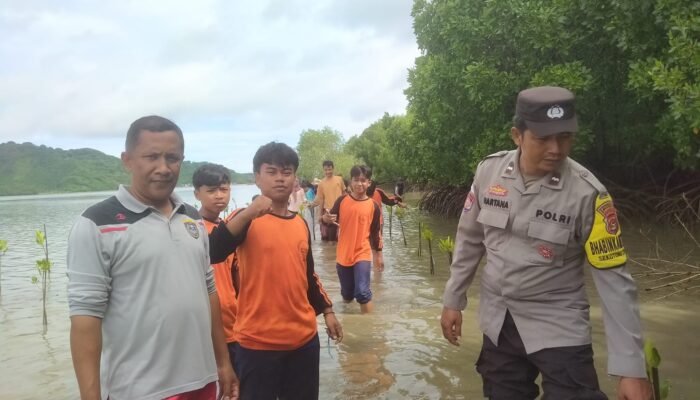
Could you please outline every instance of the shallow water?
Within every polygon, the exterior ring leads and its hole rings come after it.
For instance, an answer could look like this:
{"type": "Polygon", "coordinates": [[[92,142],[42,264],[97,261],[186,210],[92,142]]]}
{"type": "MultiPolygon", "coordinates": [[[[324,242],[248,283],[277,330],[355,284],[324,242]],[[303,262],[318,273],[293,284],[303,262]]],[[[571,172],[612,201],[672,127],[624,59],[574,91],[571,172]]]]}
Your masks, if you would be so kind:
{"type": "MultiPolygon", "coordinates": [[[[436,238],[454,235],[457,221],[437,218],[411,210],[403,220],[408,246],[404,246],[398,220],[394,219],[391,238],[387,221],[384,234],[386,268],[382,273],[374,271],[372,287],[374,293],[375,313],[361,316],[357,303],[342,304],[334,261],[335,246],[318,240],[313,243],[317,272],[334,303],[337,315],[343,325],[345,339],[339,346],[328,342],[321,317],[319,329],[322,343],[320,392],[322,399],[481,399],[481,382],[473,367],[480,348],[481,336],[477,326],[478,283],[469,292],[470,304],[464,314],[462,346],[452,347],[442,337],[439,325],[442,289],[449,274],[446,255],[439,253],[435,244],[436,275],[429,275],[427,248],[423,242],[423,257],[417,257],[417,220],[421,220],[433,230],[436,238]]],[[[69,324],[66,296],[65,251],[67,235],[73,220],[88,206],[109,196],[112,192],[48,196],[0,197],[0,239],[8,240],[9,250],[2,260],[0,306],[0,399],[78,399],[77,385],[73,371],[68,340],[69,324]],[[47,334],[42,334],[41,313],[41,291],[31,283],[31,276],[35,274],[35,260],[42,258],[42,250],[34,241],[34,230],[39,229],[46,222],[51,259],[54,263],[49,291],[48,308],[49,325],[47,334]]],[[[653,339],[662,356],[661,375],[672,382],[671,399],[700,399],[700,341],[696,338],[700,328],[697,290],[690,290],[659,301],[654,300],[670,291],[642,292],[642,315],[646,336],[653,339]]],[[[603,390],[614,399],[616,379],[606,375],[605,341],[600,312],[593,285],[589,283],[597,368],[603,390]]],[[[659,237],[669,253],[685,255],[691,247],[690,241],[677,231],[661,231],[658,227],[646,236],[659,237]]],[[[636,230],[623,225],[628,251],[632,257],[647,257],[654,247],[636,230]]],[[[245,204],[258,189],[250,185],[235,185],[231,192],[239,205],[245,204]]],[[[189,202],[194,202],[190,189],[178,189],[179,193],[189,202]]],[[[639,277],[640,285],[655,286],[649,277],[639,277]]]]}

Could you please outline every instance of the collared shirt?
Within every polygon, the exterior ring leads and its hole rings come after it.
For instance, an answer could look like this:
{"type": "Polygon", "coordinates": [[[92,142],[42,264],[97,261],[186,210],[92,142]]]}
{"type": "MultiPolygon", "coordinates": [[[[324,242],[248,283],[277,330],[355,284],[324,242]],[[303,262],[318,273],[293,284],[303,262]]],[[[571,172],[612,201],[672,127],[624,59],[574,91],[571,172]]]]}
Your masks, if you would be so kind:
{"type": "Polygon", "coordinates": [[[589,306],[584,285],[584,267],[589,266],[601,300],[609,353],[608,372],[614,375],[633,377],[646,377],[636,287],[625,265],[626,257],[612,200],[602,184],[587,169],[568,158],[559,169],[526,186],[518,167],[519,152],[515,150],[489,156],[479,165],[459,223],[451,275],[446,285],[443,304],[450,309],[460,310],[466,307],[466,292],[471,283],[482,256],[486,254],[486,264],[481,275],[480,328],[493,342],[497,343],[506,310],[510,310],[528,354],[545,348],[591,344],[589,306]]]}
{"type": "Polygon", "coordinates": [[[71,316],[86,315],[102,318],[102,350],[100,376],[103,399],[159,399],[200,388],[218,379],[211,336],[211,317],[209,294],[215,293],[213,271],[209,263],[207,232],[197,211],[173,193],[171,200],[174,205],[171,215],[165,215],[135,199],[123,185],[115,195],[87,209],[75,222],[68,239],[68,299],[71,316]]]}

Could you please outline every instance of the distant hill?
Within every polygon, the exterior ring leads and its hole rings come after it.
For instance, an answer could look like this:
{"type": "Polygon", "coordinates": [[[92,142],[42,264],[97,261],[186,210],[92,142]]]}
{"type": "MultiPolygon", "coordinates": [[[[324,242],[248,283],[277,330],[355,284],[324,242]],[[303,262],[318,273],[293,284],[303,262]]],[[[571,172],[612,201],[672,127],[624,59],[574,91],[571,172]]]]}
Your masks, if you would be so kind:
{"type": "MultiPolygon", "coordinates": [[[[120,183],[129,183],[129,177],[123,168],[119,158],[91,149],[66,150],[28,143],[19,144],[12,142],[0,144],[0,195],[18,195],[92,191],[116,189],[120,183]]],[[[178,186],[191,184],[191,177],[196,168],[205,163],[185,161],[182,166],[178,186]]],[[[253,183],[253,173],[241,174],[231,170],[233,183],[253,183]]]]}

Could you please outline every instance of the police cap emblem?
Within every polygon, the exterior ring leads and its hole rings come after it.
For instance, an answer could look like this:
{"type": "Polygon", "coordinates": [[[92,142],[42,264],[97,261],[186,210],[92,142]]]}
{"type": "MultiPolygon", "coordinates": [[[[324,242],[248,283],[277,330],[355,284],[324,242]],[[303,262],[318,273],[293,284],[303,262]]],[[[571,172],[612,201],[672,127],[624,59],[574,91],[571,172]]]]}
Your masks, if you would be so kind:
{"type": "Polygon", "coordinates": [[[565,113],[563,108],[558,105],[553,105],[547,110],[546,114],[549,119],[561,119],[563,118],[565,113]]]}

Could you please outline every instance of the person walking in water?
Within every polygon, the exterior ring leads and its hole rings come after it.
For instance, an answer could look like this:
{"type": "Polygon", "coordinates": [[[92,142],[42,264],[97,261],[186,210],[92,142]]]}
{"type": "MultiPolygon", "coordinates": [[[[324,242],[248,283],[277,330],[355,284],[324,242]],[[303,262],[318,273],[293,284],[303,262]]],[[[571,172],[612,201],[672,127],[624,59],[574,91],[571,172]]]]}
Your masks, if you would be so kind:
{"type": "Polygon", "coordinates": [[[601,391],[594,366],[588,303],[584,282],[584,268],[589,269],[601,300],[608,353],[608,374],[619,377],[618,399],[645,400],[652,398],[647,379],[636,286],[626,266],[627,256],[621,240],[621,229],[611,195],[591,172],[568,157],[578,128],[573,92],[559,87],[536,87],[521,91],[517,98],[514,125],[509,132],[518,149],[489,155],[478,166],[459,221],[451,273],[444,292],[441,325],[444,337],[452,344],[459,345],[463,310],[467,304],[466,294],[482,257],[486,255],[486,264],[481,274],[479,324],[484,335],[481,353],[476,365],[483,381],[484,396],[490,399],[535,399],[540,393],[534,379],[541,373],[544,399],[607,399],[601,391]]]}
{"type": "Polygon", "coordinates": [[[172,121],[158,116],[147,116],[134,121],[127,132],[125,149],[121,157],[124,166],[131,176],[131,185],[119,187],[117,194],[90,207],[77,220],[69,233],[67,254],[68,300],[71,321],[70,340],[72,357],[81,399],[173,399],[190,398],[213,400],[217,397],[217,379],[224,398],[238,398],[238,381],[231,365],[222,326],[220,304],[209,259],[207,232],[198,211],[186,204],[173,191],[177,183],[184,154],[183,132],[172,121]]]}
{"type": "Polygon", "coordinates": [[[315,199],[311,205],[312,207],[321,206],[321,224],[320,228],[323,241],[338,241],[338,233],[337,226],[332,223],[326,223],[323,219],[323,215],[328,213],[338,198],[346,192],[346,186],[341,176],[334,176],[334,165],[332,160],[327,160],[323,162],[324,177],[318,185],[315,199]]]}
{"type": "Polygon", "coordinates": [[[368,167],[363,165],[357,166],[351,168],[350,194],[346,194],[337,199],[330,212],[323,216],[324,222],[338,226],[340,230],[338,244],[336,250],[336,268],[340,282],[342,299],[348,304],[355,298],[360,305],[362,314],[372,312],[372,293],[370,288],[372,261],[378,265],[383,265],[383,260],[381,230],[381,208],[367,194],[367,189],[371,183],[372,170],[368,167]]]}

